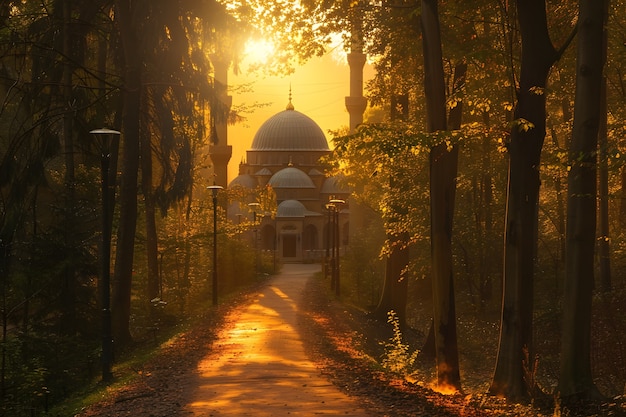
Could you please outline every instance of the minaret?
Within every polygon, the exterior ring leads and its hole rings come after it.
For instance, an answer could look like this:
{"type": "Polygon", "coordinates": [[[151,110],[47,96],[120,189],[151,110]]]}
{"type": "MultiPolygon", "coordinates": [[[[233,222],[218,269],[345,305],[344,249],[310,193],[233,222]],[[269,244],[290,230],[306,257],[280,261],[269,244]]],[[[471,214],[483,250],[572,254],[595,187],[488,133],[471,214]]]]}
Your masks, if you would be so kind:
{"type": "Polygon", "coordinates": [[[349,114],[350,121],[349,123],[350,133],[353,133],[358,125],[363,123],[363,114],[367,106],[367,101],[363,94],[363,68],[366,61],[366,56],[363,52],[362,25],[362,20],[360,14],[361,10],[358,6],[351,9],[352,14],[351,26],[351,38],[350,53],[347,54],[347,59],[350,69],[350,96],[345,96],[345,102],[346,108],[349,114]]]}
{"type": "MultiPolygon", "coordinates": [[[[223,117],[211,117],[211,135],[212,143],[210,144],[209,153],[214,166],[215,184],[225,187],[228,185],[228,164],[232,155],[232,146],[228,145],[227,116],[223,117]]],[[[220,104],[223,105],[226,111],[230,111],[232,104],[232,97],[227,94],[228,81],[227,81],[229,65],[227,60],[213,54],[212,59],[214,70],[214,78],[217,97],[220,104]]]]}
{"type": "MultiPolygon", "coordinates": [[[[349,114],[349,128],[351,134],[355,132],[358,125],[363,124],[363,115],[367,105],[367,101],[363,94],[363,70],[366,60],[366,56],[363,52],[363,41],[362,20],[361,16],[362,8],[358,5],[351,8],[351,35],[350,52],[346,55],[350,70],[350,95],[345,97],[345,102],[346,108],[349,114]]],[[[349,208],[349,221],[351,226],[347,234],[352,235],[355,231],[364,229],[366,223],[366,219],[375,214],[367,209],[356,201],[350,203],[349,208]]],[[[352,238],[350,235],[349,239],[351,242],[352,238]]]]}

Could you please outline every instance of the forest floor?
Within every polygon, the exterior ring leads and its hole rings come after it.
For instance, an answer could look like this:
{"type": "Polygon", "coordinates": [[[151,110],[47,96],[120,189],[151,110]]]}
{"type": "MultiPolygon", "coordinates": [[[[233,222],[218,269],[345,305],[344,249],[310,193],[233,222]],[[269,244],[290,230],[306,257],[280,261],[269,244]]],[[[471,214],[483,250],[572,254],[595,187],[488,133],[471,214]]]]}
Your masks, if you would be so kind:
{"type": "MultiPolygon", "coordinates": [[[[362,311],[340,303],[330,295],[324,282],[317,277],[308,281],[298,307],[298,329],[308,356],[314,361],[320,373],[340,389],[365,407],[371,415],[376,417],[467,416],[522,416],[549,417],[572,416],[626,416],[626,405],[622,396],[603,402],[579,404],[568,409],[560,406],[555,407],[552,400],[541,406],[516,405],[469,388],[462,394],[445,394],[434,391],[429,385],[389,372],[379,364],[384,349],[380,344],[391,336],[390,325],[373,319],[362,311]]],[[[196,372],[198,365],[207,355],[207,349],[218,348],[213,345],[222,329],[234,325],[226,319],[231,311],[250,305],[256,295],[253,291],[221,305],[190,330],[161,345],[159,353],[138,368],[130,369],[116,369],[117,374],[127,372],[135,375],[126,382],[115,384],[106,389],[99,400],[79,411],[62,411],[55,415],[74,415],[82,417],[124,416],[128,415],[157,417],[189,415],[184,409],[191,399],[194,381],[190,375],[196,372]]],[[[422,363],[425,368],[433,364],[422,363]]]]}

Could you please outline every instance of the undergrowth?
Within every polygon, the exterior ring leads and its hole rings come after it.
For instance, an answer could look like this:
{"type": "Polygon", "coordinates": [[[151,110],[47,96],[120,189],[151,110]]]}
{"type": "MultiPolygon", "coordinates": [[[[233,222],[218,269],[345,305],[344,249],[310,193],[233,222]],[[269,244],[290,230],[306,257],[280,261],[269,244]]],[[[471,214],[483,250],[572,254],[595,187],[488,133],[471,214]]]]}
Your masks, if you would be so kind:
{"type": "Polygon", "coordinates": [[[388,312],[388,318],[387,322],[391,324],[393,329],[392,335],[388,341],[379,342],[386,349],[382,361],[382,366],[389,371],[403,376],[407,376],[411,374],[419,351],[417,350],[411,352],[409,344],[404,343],[400,323],[397,314],[393,310],[388,312]]]}

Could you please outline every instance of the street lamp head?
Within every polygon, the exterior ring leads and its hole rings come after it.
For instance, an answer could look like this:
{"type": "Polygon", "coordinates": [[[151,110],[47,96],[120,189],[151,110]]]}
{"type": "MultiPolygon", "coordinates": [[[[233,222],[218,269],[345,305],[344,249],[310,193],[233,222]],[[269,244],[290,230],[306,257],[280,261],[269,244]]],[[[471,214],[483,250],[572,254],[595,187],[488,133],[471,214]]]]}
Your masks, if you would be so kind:
{"type": "Polygon", "coordinates": [[[106,128],[102,128],[96,129],[90,131],[89,133],[92,134],[97,141],[101,152],[103,156],[109,156],[109,147],[113,140],[117,138],[121,135],[121,132],[119,131],[106,128]]]}
{"type": "Polygon", "coordinates": [[[335,211],[339,211],[342,204],[345,204],[345,200],[335,198],[331,198],[333,199],[330,199],[328,204],[326,205],[331,207],[329,208],[335,211]]]}
{"type": "Polygon", "coordinates": [[[223,187],[218,185],[211,185],[206,188],[212,192],[212,196],[215,197],[217,196],[218,191],[223,189],[223,187]]]}
{"type": "Polygon", "coordinates": [[[248,203],[248,205],[253,212],[253,221],[256,225],[257,219],[257,210],[260,206],[260,203],[256,202],[250,202],[252,203],[248,203]]]}
{"type": "Polygon", "coordinates": [[[106,128],[101,128],[99,129],[95,129],[90,131],[91,134],[98,135],[119,135],[122,133],[119,131],[106,128]]]}
{"type": "Polygon", "coordinates": [[[256,219],[257,212],[261,205],[260,203],[256,202],[250,202],[252,203],[248,203],[249,208],[252,210],[256,219]]]}

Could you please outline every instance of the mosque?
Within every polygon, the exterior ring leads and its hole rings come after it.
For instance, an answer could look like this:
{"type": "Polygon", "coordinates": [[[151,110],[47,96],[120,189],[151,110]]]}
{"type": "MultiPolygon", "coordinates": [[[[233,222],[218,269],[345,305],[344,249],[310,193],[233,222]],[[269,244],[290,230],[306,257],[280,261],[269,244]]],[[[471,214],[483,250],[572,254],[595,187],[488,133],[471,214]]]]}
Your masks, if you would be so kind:
{"type": "MultiPolygon", "coordinates": [[[[232,154],[232,147],[228,143],[228,134],[226,121],[216,121],[212,129],[215,136],[209,152],[213,165],[215,184],[232,189],[240,188],[242,198],[227,208],[229,220],[236,223],[253,212],[256,240],[262,250],[272,251],[282,262],[299,262],[322,259],[329,247],[330,231],[339,229],[338,246],[344,249],[349,243],[350,223],[359,228],[363,217],[354,206],[351,214],[348,197],[350,191],[342,187],[338,178],[325,175],[320,159],[332,153],[324,133],[317,123],[309,117],[295,109],[290,96],[286,109],[272,116],[261,125],[254,137],[251,147],[246,152],[246,158],[240,163],[238,176],[231,181],[227,182],[227,167],[232,154]],[[270,190],[275,196],[276,210],[269,210],[258,202],[262,190],[270,190]],[[336,204],[328,204],[334,199],[336,204]]],[[[363,94],[363,70],[366,59],[362,49],[362,42],[351,42],[351,50],[347,55],[350,72],[350,95],[345,97],[345,103],[349,116],[349,126],[351,133],[362,121],[367,102],[363,94]]],[[[228,63],[216,59],[214,63],[214,76],[217,86],[221,86],[218,95],[222,103],[229,109],[232,104],[232,97],[227,94],[228,63]]]]}
{"type": "MultiPolygon", "coordinates": [[[[277,207],[274,214],[252,202],[251,208],[258,224],[258,240],[261,250],[274,251],[283,262],[295,262],[319,260],[323,257],[329,241],[329,230],[334,218],[339,224],[340,246],[344,247],[348,244],[349,228],[349,208],[347,202],[349,191],[341,187],[337,178],[325,176],[319,160],[331,153],[326,137],[315,121],[295,109],[290,99],[286,109],[272,116],[261,125],[254,137],[251,147],[246,153],[246,159],[239,164],[239,175],[227,185],[232,189],[239,187],[243,189],[240,195],[255,195],[247,191],[261,190],[269,186],[275,195],[277,207]],[[342,201],[346,203],[329,205],[330,200],[342,201]]],[[[241,205],[251,202],[239,201],[229,207],[228,214],[231,222],[246,215],[247,209],[241,205]]]]}

